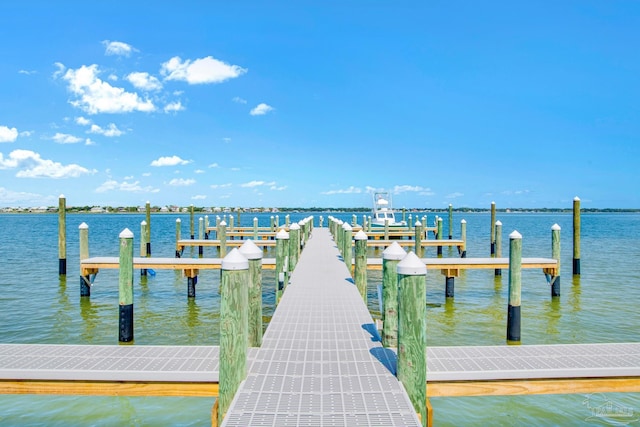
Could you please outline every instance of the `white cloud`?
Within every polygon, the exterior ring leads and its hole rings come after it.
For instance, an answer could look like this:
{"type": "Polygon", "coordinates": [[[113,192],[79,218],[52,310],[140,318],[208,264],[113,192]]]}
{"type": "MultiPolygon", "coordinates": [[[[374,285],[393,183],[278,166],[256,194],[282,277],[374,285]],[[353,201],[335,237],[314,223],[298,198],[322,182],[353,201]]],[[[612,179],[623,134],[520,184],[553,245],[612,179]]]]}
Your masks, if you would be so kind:
{"type": "Polygon", "coordinates": [[[275,182],[274,181],[270,182],[267,182],[259,180],[256,180],[245,183],[239,185],[242,187],[247,188],[252,188],[262,186],[274,186],[275,182]]]}
{"type": "Polygon", "coordinates": [[[84,126],[87,126],[91,124],[92,123],[91,120],[85,118],[81,116],[80,117],[76,117],[75,120],[76,124],[84,126]]]}
{"type": "Polygon", "coordinates": [[[362,192],[360,188],[352,186],[351,186],[346,189],[331,190],[323,192],[320,193],[326,195],[341,194],[358,194],[362,192]]]}
{"type": "Polygon", "coordinates": [[[217,168],[219,167],[218,163],[213,163],[208,166],[210,168],[217,168]]]}
{"type": "Polygon", "coordinates": [[[19,131],[19,136],[24,137],[30,137],[35,132],[31,131],[21,131],[20,133],[19,131]]]}
{"type": "Polygon", "coordinates": [[[61,133],[57,132],[52,138],[56,143],[65,144],[70,144],[77,143],[83,141],[83,139],[69,134],[61,133]]]}
{"type": "Polygon", "coordinates": [[[0,126],[0,142],[13,142],[17,139],[18,135],[18,131],[15,127],[11,128],[10,128],[6,126],[0,126]]]}
{"type": "Polygon", "coordinates": [[[17,192],[0,187],[0,203],[5,206],[11,204],[22,204],[27,203],[34,204],[42,202],[43,197],[39,194],[23,192],[17,192]]]}
{"type": "Polygon", "coordinates": [[[124,42],[104,40],[102,43],[105,47],[105,55],[128,56],[133,52],[137,52],[138,50],[134,48],[130,45],[124,42]]]}
{"type": "Polygon", "coordinates": [[[225,184],[214,184],[210,185],[210,188],[215,189],[226,188],[231,187],[232,184],[231,183],[227,183],[225,184]]]}
{"type": "Polygon", "coordinates": [[[236,96],[237,97],[232,98],[232,101],[240,104],[247,104],[247,100],[244,99],[240,97],[236,96]]]}
{"type": "Polygon", "coordinates": [[[101,193],[114,190],[129,192],[148,193],[155,193],[159,192],[159,190],[150,186],[143,187],[139,185],[139,181],[131,182],[124,181],[120,183],[114,180],[107,180],[97,188],[94,192],[101,193]]]}
{"type": "Polygon", "coordinates": [[[270,188],[270,190],[277,191],[282,191],[288,188],[286,187],[288,186],[283,186],[277,187],[279,186],[272,185],[270,188]]]}
{"type": "Polygon", "coordinates": [[[85,141],[85,145],[95,145],[95,142],[93,141],[89,138],[88,137],[85,141]]]}
{"type": "Polygon", "coordinates": [[[193,200],[204,200],[208,197],[205,195],[196,195],[191,198],[193,200]]]}
{"type": "Polygon", "coordinates": [[[53,78],[56,79],[63,75],[66,69],[66,68],[63,64],[59,62],[55,62],[54,65],[57,69],[52,75],[53,78]]]}
{"type": "Polygon", "coordinates": [[[22,70],[22,69],[18,71],[19,74],[23,74],[28,75],[37,74],[37,71],[31,70],[22,70]]]}
{"type": "Polygon", "coordinates": [[[193,179],[189,179],[175,178],[170,181],[169,181],[168,185],[175,186],[189,186],[194,184],[197,182],[193,179]]]}
{"type": "Polygon", "coordinates": [[[184,110],[185,108],[181,103],[180,101],[176,101],[165,105],[164,110],[165,113],[180,111],[184,110]]]}
{"type": "Polygon", "coordinates": [[[193,172],[197,174],[201,174],[205,173],[205,171],[201,169],[197,169],[193,172]]]}
{"type": "Polygon", "coordinates": [[[264,103],[261,103],[258,105],[250,111],[250,115],[254,116],[259,115],[264,115],[269,112],[273,110],[274,108],[269,105],[264,103]]]}
{"type": "Polygon", "coordinates": [[[420,186],[400,185],[401,186],[395,185],[392,192],[395,194],[398,194],[404,192],[420,192],[425,190],[426,189],[420,186]]]}
{"type": "Polygon", "coordinates": [[[188,59],[184,61],[179,57],[176,56],[161,65],[161,73],[165,78],[165,80],[174,80],[185,81],[190,84],[220,83],[232,78],[236,78],[248,71],[238,65],[230,65],[222,61],[216,59],[210,56],[192,61],[188,59]]]}
{"type": "Polygon", "coordinates": [[[43,159],[39,154],[29,150],[15,150],[10,153],[6,160],[0,152],[0,169],[7,169],[20,168],[15,177],[24,178],[36,178],[40,177],[53,178],[63,178],[78,177],[84,175],[97,173],[97,170],[89,170],[76,164],[65,165],[51,160],[43,159]]]}
{"type": "Polygon", "coordinates": [[[88,131],[88,133],[101,134],[108,137],[115,137],[120,136],[125,133],[125,132],[117,128],[117,127],[114,123],[110,123],[107,128],[103,128],[93,123],[88,131]]]}
{"type": "Polygon", "coordinates": [[[445,196],[445,198],[449,199],[453,199],[464,196],[464,194],[460,192],[453,192],[455,193],[451,193],[445,196]]]}
{"type": "Polygon", "coordinates": [[[96,64],[88,66],[84,65],[77,69],[67,69],[62,78],[68,82],[68,88],[78,99],[69,102],[74,106],[81,109],[90,114],[105,113],[120,113],[136,111],[150,112],[156,109],[152,101],[148,99],[143,99],[136,93],[128,92],[121,88],[115,87],[108,83],[98,78],[99,70],[96,64]]]}
{"type": "Polygon", "coordinates": [[[175,156],[167,157],[161,157],[151,162],[151,166],[158,166],[156,167],[165,166],[169,166],[184,165],[190,163],[191,161],[181,159],[180,157],[173,155],[175,156]]]}
{"type": "Polygon", "coordinates": [[[135,88],[147,91],[154,91],[162,89],[162,83],[155,77],[146,72],[132,72],[125,77],[135,88]]]}

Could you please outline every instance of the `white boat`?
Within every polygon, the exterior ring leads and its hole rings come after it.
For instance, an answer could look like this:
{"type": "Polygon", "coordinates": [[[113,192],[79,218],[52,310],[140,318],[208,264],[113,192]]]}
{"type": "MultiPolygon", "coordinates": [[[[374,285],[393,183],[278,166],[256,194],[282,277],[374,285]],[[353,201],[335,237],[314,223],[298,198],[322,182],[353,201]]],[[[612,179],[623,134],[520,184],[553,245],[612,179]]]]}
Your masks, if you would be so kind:
{"type": "Polygon", "coordinates": [[[386,222],[388,222],[389,227],[394,227],[405,226],[407,225],[406,221],[396,220],[395,213],[391,204],[391,195],[387,192],[373,192],[373,208],[371,218],[371,227],[384,227],[386,222]]]}

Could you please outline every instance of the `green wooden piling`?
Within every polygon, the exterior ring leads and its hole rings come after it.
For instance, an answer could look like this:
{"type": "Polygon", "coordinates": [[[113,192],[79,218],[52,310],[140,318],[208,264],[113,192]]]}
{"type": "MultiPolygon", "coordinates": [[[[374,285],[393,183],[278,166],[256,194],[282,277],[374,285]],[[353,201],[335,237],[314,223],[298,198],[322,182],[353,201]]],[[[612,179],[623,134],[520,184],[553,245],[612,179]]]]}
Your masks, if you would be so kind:
{"type": "Polygon", "coordinates": [[[234,230],[234,216],[230,214],[229,217],[229,230],[232,231],[234,230]]]}
{"type": "Polygon", "coordinates": [[[396,242],[394,242],[384,250],[382,254],[382,273],[383,277],[382,290],[382,297],[383,309],[381,315],[383,323],[382,336],[382,342],[385,347],[397,348],[398,320],[398,282],[397,265],[407,254],[405,250],[396,242]]]}
{"type": "Polygon", "coordinates": [[[271,216],[270,219],[270,227],[271,231],[275,231],[276,230],[275,225],[275,223],[274,216],[271,216]]]}
{"type": "Polygon", "coordinates": [[[507,344],[519,344],[521,340],[521,269],[522,247],[522,235],[515,230],[509,236],[510,240],[509,263],[509,292],[508,307],[507,330],[507,344]]]}
{"type": "Polygon", "coordinates": [[[220,332],[218,420],[223,420],[226,413],[240,384],[246,377],[247,369],[246,365],[248,334],[248,298],[249,262],[236,247],[222,260],[222,265],[220,289],[220,332]]]}
{"type": "Polygon", "coordinates": [[[581,231],[580,208],[580,197],[575,197],[573,201],[573,275],[580,275],[581,266],[580,263],[580,235],[581,231]]]}
{"type": "MultiPolygon", "coordinates": [[[[83,260],[89,258],[89,228],[87,224],[83,222],[79,227],[79,254],[80,260],[83,260]]],[[[90,296],[90,284],[91,286],[90,276],[80,276],[80,297],[90,296]]]]}
{"type": "Polygon", "coordinates": [[[253,219],[253,238],[254,240],[258,240],[258,219],[259,218],[255,217],[253,219]]]}
{"type": "Polygon", "coordinates": [[[147,223],[146,234],[147,232],[146,239],[146,257],[150,257],[151,255],[151,208],[150,203],[148,200],[145,205],[145,213],[146,217],[145,219],[147,223]]]}
{"type": "Polygon", "coordinates": [[[353,267],[352,263],[353,259],[352,251],[353,239],[353,229],[349,224],[345,222],[342,227],[343,231],[343,258],[346,265],[348,269],[350,274],[353,274],[353,267]]]}
{"type": "Polygon", "coordinates": [[[66,275],[67,270],[66,247],[66,200],[65,196],[61,194],[59,197],[58,218],[58,241],[59,263],[59,275],[66,275]]]}
{"type": "Polygon", "coordinates": [[[420,416],[422,425],[426,426],[427,420],[426,399],[426,308],[426,266],[413,252],[409,252],[397,265],[398,281],[398,332],[397,377],[402,383],[416,411],[420,416]]]}
{"type": "Polygon", "coordinates": [[[276,266],[275,273],[276,283],[275,304],[277,305],[285,289],[287,281],[288,250],[290,236],[283,228],[277,232],[275,237],[276,241],[276,266]]]}
{"type": "MultiPolygon", "coordinates": [[[[147,232],[148,226],[147,222],[143,220],[140,225],[140,257],[147,257],[147,236],[148,236],[147,232]]],[[[140,272],[141,276],[147,276],[147,269],[141,269],[140,272]]]]}
{"type": "Polygon", "coordinates": [[[410,213],[408,219],[408,225],[409,229],[413,228],[414,227],[413,222],[413,217],[410,213]]]}
{"type": "Polygon", "coordinates": [[[236,208],[237,218],[237,226],[240,227],[242,226],[241,219],[241,215],[242,209],[240,208],[236,208]]]}
{"type": "Polygon", "coordinates": [[[423,248],[421,244],[423,231],[422,224],[419,220],[415,224],[414,234],[415,248],[414,250],[417,256],[420,258],[424,257],[424,252],[423,248]]]}
{"type": "Polygon", "coordinates": [[[406,223],[406,209],[404,206],[402,209],[402,221],[406,223]]]}
{"type": "Polygon", "coordinates": [[[490,253],[491,257],[494,257],[495,253],[495,230],[494,225],[496,221],[496,205],[494,201],[492,201],[491,204],[491,218],[490,245],[490,253]]]}
{"type": "Polygon", "coordinates": [[[452,204],[449,204],[448,211],[448,226],[449,230],[448,235],[449,240],[451,240],[453,236],[453,208],[452,204]]]}
{"type": "Polygon", "coordinates": [[[208,239],[209,238],[209,234],[208,230],[209,226],[209,219],[208,215],[205,215],[204,220],[204,239],[208,239]]]}
{"type": "Polygon", "coordinates": [[[294,269],[298,261],[300,253],[300,245],[301,229],[298,223],[294,223],[289,226],[289,259],[288,272],[292,272],[294,269]]]}
{"type": "Polygon", "coordinates": [[[190,205],[190,237],[192,240],[195,239],[194,222],[194,204],[190,205]]]}
{"type": "Polygon", "coordinates": [[[360,230],[354,235],[355,243],[355,257],[354,280],[357,288],[366,305],[368,300],[367,295],[367,243],[368,237],[364,231],[360,230]]]}
{"type": "Polygon", "coordinates": [[[226,225],[227,227],[225,220],[221,221],[219,226],[217,230],[217,235],[219,240],[219,244],[220,258],[224,258],[227,254],[226,230],[226,225]]]}
{"type": "Polygon", "coordinates": [[[125,228],[119,235],[120,246],[119,259],[119,342],[131,342],[134,338],[134,320],[133,297],[133,234],[129,229],[125,228]]]}
{"type": "Polygon", "coordinates": [[[248,304],[248,347],[260,347],[262,342],[263,327],[262,320],[262,265],[263,251],[251,240],[247,240],[239,249],[240,253],[248,259],[249,265],[248,304]]]}
{"type": "Polygon", "coordinates": [[[551,229],[552,229],[552,258],[557,261],[557,269],[558,275],[550,277],[551,287],[551,297],[558,297],[561,295],[560,276],[560,260],[561,256],[560,243],[560,236],[561,228],[558,224],[554,224],[551,229]]]}
{"type": "MultiPolygon", "coordinates": [[[[502,224],[499,220],[495,222],[495,257],[498,258],[502,257],[502,224]]],[[[495,269],[495,276],[502,276],[502,269],[495,269]]]]}
{"type": "MultiPolygon", "coordinates": [[[[204,237],[204,219],[203,217],[199,217],[198,222],[198,239],[203,241],[204,237]]],[[[199,256],[203,256],[203,246],[199,244],[198,250],[199,256]]]]}
{"type": "Polygon", "coordinates": [[[461,240],[463,241],[462,246],[459,250],[460,252],[460,257],[462,258],[466,258],[466,229],[467,223],[465,219],[461,219],[461,240]]]}
{"type": "MultiPolygon", "coordinates": [[[[438,239],[442,239],[444,235],[443,234],[443,220],[441,217],[437,217],[437,231],[438,239]]],[[[438,256],[442,256],[442,246],[438,244],[437,249],[437,254],[438,256]]]]}

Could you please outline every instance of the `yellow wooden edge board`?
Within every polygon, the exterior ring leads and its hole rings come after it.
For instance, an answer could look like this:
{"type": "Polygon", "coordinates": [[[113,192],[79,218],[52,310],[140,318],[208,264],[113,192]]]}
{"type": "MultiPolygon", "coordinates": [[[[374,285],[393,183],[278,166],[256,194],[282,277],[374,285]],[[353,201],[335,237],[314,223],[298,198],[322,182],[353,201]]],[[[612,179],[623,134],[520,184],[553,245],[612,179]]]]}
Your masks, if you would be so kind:
{"type": "Polygon", "coordinates": [[[175,396],[198,397],[217,397],[219,393],[219,384],[210,382],[195,383],[191,382],[152,382],[126,381],[52,381],[12,380],[0,380],[0,394],[37,394],[60,395],[85,395],[118,396],[175,396]]]}

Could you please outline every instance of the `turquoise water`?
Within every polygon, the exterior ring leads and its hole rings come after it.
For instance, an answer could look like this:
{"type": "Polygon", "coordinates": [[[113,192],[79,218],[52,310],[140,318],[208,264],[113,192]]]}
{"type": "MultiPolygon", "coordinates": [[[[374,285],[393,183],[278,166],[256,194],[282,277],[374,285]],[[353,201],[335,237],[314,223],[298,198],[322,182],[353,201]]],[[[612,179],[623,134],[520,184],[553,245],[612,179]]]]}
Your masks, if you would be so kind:
{"type": "MultiPolygon", "coordinates": [[[[117,344],[118,271],[104,269],[97,276],[89,299],[79,297],[78,227],[83,221],[89,225],[90,256],[118,256],[118,235],[125,227],[134,232],[137,243],[144,214],[67,214],[67,276],[58,277],[58,217],[54,214],[1,214],[0,219],[0,287],[0,343],[117,344]]],[[[551,257],[551,226],[556,222],[562,227],[561,298],[551,300],[549,287],[541,270],[522,270],[522,344],[581,343],[638,341],[640,286],[640,214],[582,214],[581,276],[572,276],[572,214],[497,214],[503,225],[503,255],[508,256],[508,233],[517,229],[523,236],[523,256],[551,257]]],[[[157,398],[37,396],[0,396],[0,426],[29,425],[84,425],[193,426],[210,425],[211,398],[157,398]]],[[[160,270],[155,276],[139,277],[135,292],[135,345],[214,345],[218,343],[218,271],[203,271],[199,277],[196,299],[187,301],[187,280],[178,272],[160,270]]],[[[427,275],[428,345],[496,345],[505,344],[508,273],[496,279],[492,270],[465,271],[455,282],[455,300],[444,301],[444,277],[434,270],[427,275]]],[[[605,395],[569,395],[448,398],[432,398],[436,426],[527,425],[615,425],[611,418],[593,417],[585,402],[595,405],[608,400],[631,410],[640,418],[640,396],[636,394],[609,394],[605,395]]],[[[182,220],[182,237],[190,236],[189,214],[153,214],[151,224],[152,256],[174,257],[176,218],[182,220]]],[[[459,220],[467,220],[468,257],[489,256],[490,214],[454,214],[454,237],[459,236],[459,220]]],[[[267,322],[273,310],[273,272],[264,271],[264,315],[267,322]]],[[[369,307],[374,317],[379,317],[376,287],[381,281],[380,272],[369,271],[369,307]]],[[[242,225],[251,225],[254,215],[243,214],[242,225]]],[[[269,215],[260,214],[260,225],[269,225],[269,215]]],[[[453,249],[443,248],[444,256],[457,256],[453,249]]],[[[351,222],[352,214],[331,214],[351,222]]],[[[184,256],[197,256],[197,249],[187,249],[184,256]]],[[[300,220],[308,214],[291,214],[292,220],[300,220]]],[[[436,256],[435,248],[430,248],[426,256],[436,256]]],[[[205,248],[205,255],[214,256],[212,248],[205,248]]],[[[370,256],[380,256],[380,251],[371,251],[370,256]]],[[[449,230],[445,212],[445,233],[449,230]]]]}

